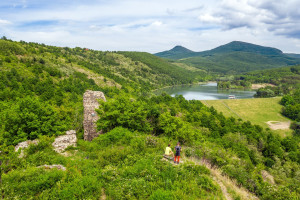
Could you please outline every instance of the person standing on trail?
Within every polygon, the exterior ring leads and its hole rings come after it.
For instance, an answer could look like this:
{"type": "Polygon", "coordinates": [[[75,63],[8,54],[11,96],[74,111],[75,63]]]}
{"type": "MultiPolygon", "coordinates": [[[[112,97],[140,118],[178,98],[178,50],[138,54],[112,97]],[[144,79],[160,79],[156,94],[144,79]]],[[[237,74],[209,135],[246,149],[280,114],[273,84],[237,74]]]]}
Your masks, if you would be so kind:
{"type": "Polygon", "coordinates": [[[171,146],[169,143],[167,148],[166,146],[165,155],[165,156],[169,156],[174,157],[174,154],[170,147],[171,146]]]}
{"type": "Polygon", "coordinates": [[[176,147],[175,145],[175,153],[174,162],[175,164],[177,159],[177,164],[179,164],[180,157],[181,147],[179,142],[178,142],[176,147]]]}

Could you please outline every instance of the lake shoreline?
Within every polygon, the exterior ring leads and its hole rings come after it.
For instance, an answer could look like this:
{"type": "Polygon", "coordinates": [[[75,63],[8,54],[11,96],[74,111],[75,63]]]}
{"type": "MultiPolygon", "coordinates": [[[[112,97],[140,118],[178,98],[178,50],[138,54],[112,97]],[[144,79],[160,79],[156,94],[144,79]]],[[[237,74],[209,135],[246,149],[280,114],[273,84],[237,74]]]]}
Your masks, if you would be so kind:
{"type": "Polygon", "coordinates": [[[210,100],[227,99],[230,97],[228,96],[233,96],[237,99],[244,99],[253,98],[256,92],[252,90],[236,89],[225,90],[221,90],[217,88],[217,82],[210,81],[208,82],[200,82],[196,84],[190,84],[174,86],[170,86],[155,90],[151,91],[156,95],[158,95],[164,93],[164,92],[172,96],[178,95],[182,95],[186,100],[210,100]]]}
{"type": "Polygon", "coordinates": [[[159,90],[173,87],[184,86],[200,85],[202,85],[212,83],[218,83],[215,81],[209,81],[207,82],[201,82],[190,84],[185,84],[175,85],[169,86],[165,86],[161,88],[158,88],[150,91],[153,92],[159,90]]]}

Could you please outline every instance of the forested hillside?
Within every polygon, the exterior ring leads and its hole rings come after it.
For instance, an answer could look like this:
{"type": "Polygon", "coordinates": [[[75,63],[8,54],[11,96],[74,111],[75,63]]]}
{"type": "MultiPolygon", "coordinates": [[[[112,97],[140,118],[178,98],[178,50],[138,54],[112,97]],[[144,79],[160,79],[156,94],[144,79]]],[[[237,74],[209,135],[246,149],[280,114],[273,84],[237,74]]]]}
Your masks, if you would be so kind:
{"type": "Polygon", "coordinates": [[[187,101],[181,96],[172,97],[168,95],[150,96],[149,91],[163,86],[187,83],[208,78],[203,71],[194,71],[180,65],[173,65],[150,54],[134,52],[104,52],[81,48],[65,48],[53,47],[40,44],[0,40],[0,122],[1,195],[3,199],[222,199],[247,199],[254,195],[261,199],[300,199],[300,158],[299,135],[296,131],[291,137],[281,138],[268,129],[246,122],[241,119],[227,118],[212,107],[207,107],[199,101],[187,101]],[[105,133],[91,142],[82,140],[82,118],[83,114],[82,95],[86,89],[99,90],[104,92],[108,102],[101,102],[97,111],[100,117],[96,125],[105,133]],[[77,147],[67,148],[65,157],[54,151],[51,144],[55,137],[71,129],[76,129],[78,138],[77,147]],[[180,165],[162,159],[165,147],[171,143],[172,150],[179,140],[183,148],[180,165]],[[14,152],[14,147],[19,141],[40,139],[39,144],[30,146],[20,158],[20,152],[14,152]],[[203,161],[219,171],[221,176],[233,181],[226,185],[224,180],[217,177],[210,168],[203,166],[203,161]],[[45,164],[60,164],[66,167],[66,171],[54,169],[46,169],[38,167],[45,164]],[[238,192],[239,187],[247,190],[248,194],[238,192]]]}
{"type": "Polygon", "coordinates": [[[235,85],[239,83],[243,85],[249,85],[257,83],[266,83],[272,85],[262,88],[258,89],[256,96],[259,97],[267,97],[280,96],[288,94],[293,94],[296,89],[300,88],[300,65],[289,67],[284,67],[276,69],[272,69],[249,72],[241,75],[234,76],[234,80],[222,82],[221,84],[227,84],[227,87],[231,87],[231,85],[235,85]]]}
{"type": "Polygon", "coordinates": [[[178,48],[163,52],[154,54],[161,57],[170,59],[174,59],[178,62],[182,63],[205,70],[209,72],[225,74],[235,74],[243,72],[247,72],[256,70],[260,70],[279,67],[284,66],[295,65],[300,63],[300,59],[295,56],[287,54],[282,53],[279,49],[269,47],[265,47],[248,43],[236,41],[234,41],[227,44],[218,47],[211,50],[199,52],[188,51],[182,47],[179,52],[178,48]]]}
{"type": "Polygon", "coordinates": [[[124,53],[104,52],[81,48],[62,48],[33,43],[17,42],[5,40],[0,40],[0,89],[0,101],[1,99],[0,117],[2,124],[0,128],[2,133],[0,140],[8,144],[16,144],[27,139],[35,139],[41,134],[57,135],[66,130],[71,129],[81,130],[82,112],[82,96],[85,90],[89,89],[105,91],[105,95],[109,96],[113,93],[118,93],[120,90],[134,94],[146,93],[153,89],[169,85],[192,83],[195,78],[195,73],[171,64],[167,63],[156,57],[146,53],[124,53]],[[140,56],[136,58],[133,56],[140,56]]]}

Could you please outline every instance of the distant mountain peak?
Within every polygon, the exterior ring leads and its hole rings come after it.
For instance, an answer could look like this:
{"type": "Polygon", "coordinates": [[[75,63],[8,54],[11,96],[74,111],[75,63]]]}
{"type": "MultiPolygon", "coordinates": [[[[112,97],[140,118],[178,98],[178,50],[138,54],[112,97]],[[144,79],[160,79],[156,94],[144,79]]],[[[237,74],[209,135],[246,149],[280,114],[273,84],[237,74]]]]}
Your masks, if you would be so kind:
{"type": "Polygon", "coordinates": [[[180,45],[178,45],[176,46],[169,51],[180,52],[184,52],[182,53],[189,52],[194,52],[180,45]]]}
{"type": "Polygon", "coordinates": [[[156,56],[168,58],[172,58],[176,57],[178,59],[185,57],[189,57],[195,53],[195,52],[188,49],[182,46],[178,45],[176,46],[171,49],[167,51],[160,52],[155,54],[156,56]]]}
{"type": "Polygon", "coordinates": [[[248,52],[260,54],[265,55],[280,55],[284,53],[280,50],[275,48],[262,46],[250,43],[239,41],[233,41],[231,42],[220,46],[211,50],[210,51],[214,53],[222,52],[236,52],[234,51],[248,52]]]}

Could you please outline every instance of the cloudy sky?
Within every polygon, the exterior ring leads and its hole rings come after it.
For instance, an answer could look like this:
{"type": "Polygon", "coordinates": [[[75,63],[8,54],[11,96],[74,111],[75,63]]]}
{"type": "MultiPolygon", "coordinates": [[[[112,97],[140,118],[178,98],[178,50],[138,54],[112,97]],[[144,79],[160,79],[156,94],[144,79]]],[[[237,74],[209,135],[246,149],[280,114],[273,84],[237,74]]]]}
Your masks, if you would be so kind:
{"type": "Polygon", "coordinates": [[[177,0],[0,0],[0,35],[17,41],[21,40],[25,41],[42,43],[50,45],[74,47],[78,46],[101,50],[125,50],[144,51],[153,53],[169,49],[177,45],[181,45],[195,51],[208,50],[235,40],[279,48],[285,52],[300,53],[300,0],[294,0],[177,0]]]}

